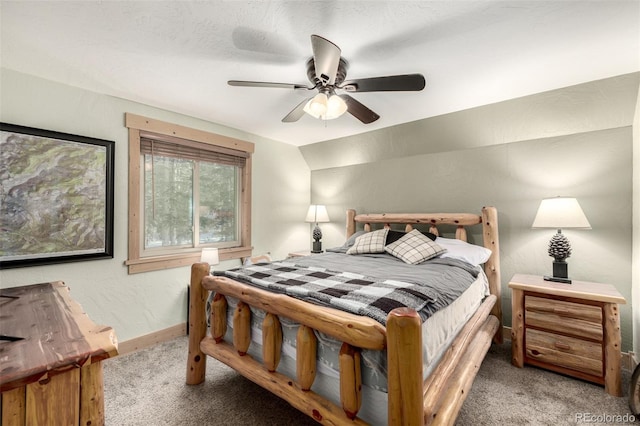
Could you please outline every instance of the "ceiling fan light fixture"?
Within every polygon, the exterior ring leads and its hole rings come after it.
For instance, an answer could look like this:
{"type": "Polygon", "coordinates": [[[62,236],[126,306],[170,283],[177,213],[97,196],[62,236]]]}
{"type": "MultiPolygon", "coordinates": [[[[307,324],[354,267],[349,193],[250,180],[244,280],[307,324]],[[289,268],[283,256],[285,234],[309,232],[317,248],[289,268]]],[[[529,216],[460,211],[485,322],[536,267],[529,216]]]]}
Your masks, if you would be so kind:
{"type": "Polygon", "coordinates": [[[329,97],[324,93],[319,93],[304,106],[304,111],[308,114],[317,119],[328,120],[334,119],[339,117],[347,111],[347,105],[343,99],[334,94],[329,97]]]}
{"type": "Polygon", "coordinates": [[[338,118],[347,111],[347,105],[343,99],[337,95],[333,94],[328,100],[327,107],[327,111],[323,119],[327,120],[332,119],[338,118]]]}
{"type": "Polygon", "coordinates": [[[304,111],[315,118],[321,118],[326,114],[327,110],[328,99],[326,94],[321,92],[314,96],[304,107],[304,111]]]}

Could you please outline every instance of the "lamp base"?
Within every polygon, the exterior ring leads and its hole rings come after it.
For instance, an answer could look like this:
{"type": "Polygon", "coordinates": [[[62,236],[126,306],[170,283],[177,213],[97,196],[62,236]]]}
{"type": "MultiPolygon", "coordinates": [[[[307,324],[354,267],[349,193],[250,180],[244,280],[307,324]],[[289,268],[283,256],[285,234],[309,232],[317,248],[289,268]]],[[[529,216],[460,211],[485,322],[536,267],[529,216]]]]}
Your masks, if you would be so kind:
{"type": "Polygon", "coordinates": [[[553,276],[544,276],[544,280],[549,281],[571,284],[572,280],[568,278],[568,265],[565,260],[557,261],[557,260],[553,262],[553,276]]]}
{"type": "Polygon", "coordinates": [[[311,253],[321,253],[323,252],[322,248],[322,244],[321,241],[314,241],[313,244],[312,248],[311,253]]]}
{"type": "Polygon", "coordinates": [[[572,280],[568,278],[557,277],[549,276],[545,276],[542,278],[546,281],[558,282],[562,283],[571,284],[572,282],[572,280]]]}

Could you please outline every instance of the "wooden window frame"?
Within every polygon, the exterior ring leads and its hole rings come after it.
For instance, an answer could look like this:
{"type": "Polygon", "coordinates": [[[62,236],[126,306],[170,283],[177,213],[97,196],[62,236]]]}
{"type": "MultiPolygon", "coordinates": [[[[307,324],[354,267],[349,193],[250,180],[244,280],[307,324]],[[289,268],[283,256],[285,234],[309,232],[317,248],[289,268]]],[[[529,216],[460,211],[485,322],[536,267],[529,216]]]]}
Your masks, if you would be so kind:
{"type": "Polygon", "coordinates": [[[141,135],[150,134],[168,141],[177,139],[200,142],[223,148],[237,150],[249,154],[242,172],[241,209],[241,233],[240,237],[241,245],[237,247],[219,249],[220,260],[238,259],[251,256],[252,251],[251,238],[251,171],[252,160],[251,155],[255,151],[253,143],[200,130],[194,129],[129,113],[125,113],[125,124],[129,131],[129,182],[128,189],[129,193],[128,226],[128,258],[125,262],[130,274],[180,267],[188,266],[200,260],[200,250],[185,249],[185,253],[142,257],[141,216],[142,212],[141,197],[140,161],[141,157],[140,142],[141,135]]]}

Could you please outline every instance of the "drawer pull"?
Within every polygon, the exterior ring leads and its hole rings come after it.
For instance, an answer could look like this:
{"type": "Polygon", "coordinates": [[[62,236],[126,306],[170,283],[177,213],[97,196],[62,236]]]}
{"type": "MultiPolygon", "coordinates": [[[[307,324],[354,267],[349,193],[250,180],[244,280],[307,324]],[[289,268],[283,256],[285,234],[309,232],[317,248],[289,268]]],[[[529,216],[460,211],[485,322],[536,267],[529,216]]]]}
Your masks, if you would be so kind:
{"type": "Polygon", "coordinates": [[[568,316],[570,315],[570,311],[567,310],[562,308],[553,308],[553,313],[554,313],[561,316],[568,316]]]}
{"type": "Polygon", "coordinates": [[[555,347],[562,350],[569,350],[571,349],[570,345],[559,341],[555,341],[557,342],[554,342],[555,347]]]}

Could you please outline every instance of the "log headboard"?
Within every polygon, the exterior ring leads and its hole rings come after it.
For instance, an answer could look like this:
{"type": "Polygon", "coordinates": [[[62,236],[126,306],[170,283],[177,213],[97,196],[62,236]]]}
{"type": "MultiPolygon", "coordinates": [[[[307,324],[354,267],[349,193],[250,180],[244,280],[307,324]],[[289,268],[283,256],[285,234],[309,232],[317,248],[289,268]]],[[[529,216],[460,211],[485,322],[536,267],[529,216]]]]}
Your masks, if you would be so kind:
{"type": "Polygon", "coordinates": [[[481,224],[483,231],[483,246],[491,250],[492,254],[485,264],[484,269],[489,281],[490,292],[498,298],[491,313],[496,316],[500,322],[500,326],[494,339],[495,343],[502,343],[502,319],[500,262],[497,211],[495,207],[483,207],[481,214],[465,213],[402,213],[358,214],[352,209],[347,210],[346,229],[346,238],[352,236],[356,231],[357,224],[362,223],[366,232],[371,231],[371,224],[382,224],[388,228],[393,224],[404,224],[406,232],[412,231],[414,225],[424,224],[429,226],[429,230],[432,234],[439,235],[438,225],[452,225],[456,227],[455,237],[460,240],[467,241],[466,227],[481,224]]]}

